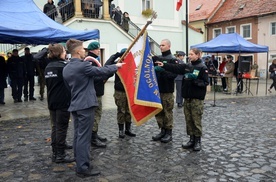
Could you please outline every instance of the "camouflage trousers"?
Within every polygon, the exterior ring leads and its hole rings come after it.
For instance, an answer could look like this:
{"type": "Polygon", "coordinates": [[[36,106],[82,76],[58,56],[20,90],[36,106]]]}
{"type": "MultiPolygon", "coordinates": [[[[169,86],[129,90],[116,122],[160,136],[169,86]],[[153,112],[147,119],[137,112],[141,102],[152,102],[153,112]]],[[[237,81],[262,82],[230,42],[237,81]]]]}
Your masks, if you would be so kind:
{"type": "Polygon", "coordinates": [[[191,135],[198,136],[202,136],[202,126],[201,122],[203,113],[204,100],[194,99],[185,99],[184,104],[184,113],[186,122],[186,126],[187,134],[191,136],[191,135]]]}
{"type": "Polygon", "coordinates": [[[125,92],[117,91],[115,89],[114,95],[115,103],[117,107],[117,123],[120,124],[131,123],[131,116],[128,105],[127,97],[125,92]]]}
{"type": "Polygon", "coordinates": [[[39,74],[38,80],[39,78],[39,83],[40,91],[39,92],[41,97],[44,97],[45,90],[44,92],[45,88],[45,81],[46,83],[44,75],[44,70],[43,73],[39,74]]]}
{"type": "Polygon", "coordinates": [[[102,96],[97,96],[97,98],[99,106],[97,108],[96,106],[95,113],[95,118],[93,127],[92,131],[94,132],[98,132],[98,127],[101,119],[102,111],[102,96]]]}
{"type": "Polygon", "coordinates": [[[156,119],[158,124],[159,128],[170,129],[174,128],[173,127],[173,115],[174,101],[174,97],[173,93],[160,93],[161,101],[163,109],[163,110],[156,115],[155,116],[156,119]]]}

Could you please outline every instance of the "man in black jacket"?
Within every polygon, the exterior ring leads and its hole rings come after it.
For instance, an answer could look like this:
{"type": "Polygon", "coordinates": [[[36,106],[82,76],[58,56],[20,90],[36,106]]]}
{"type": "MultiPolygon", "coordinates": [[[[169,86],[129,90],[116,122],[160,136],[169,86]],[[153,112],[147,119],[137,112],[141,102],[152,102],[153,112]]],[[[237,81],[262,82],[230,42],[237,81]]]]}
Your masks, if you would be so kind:
{"type": "MultiPolygon", "coordinates": [[[[174,98],[174,94],[173,96],[174,88],[174,80],[177,76],[177,74],[172,73],[165,70],[157,66],[155,66],[155,70],[157,78],[161,101],[163,108],[163,110],[155,116],[156,119],[159,127],[161,130],[161,132],[155,136],[152,137],[153,141],[160,141],[164,143],[169,143],[172,139],[173,118],[174,98]]],[[[170,49],[171,45],[171,42],[167,39],[163,39],[160,44],[160,48],[162,55],[155,57],[153,57],[153,62],[157,61],[165,63],[169,63],[178,64],[178,60],[173,56],[170,49]]]]}
{"type": "Polygon", "coordinates": [[[21,102],[22,102],[22,98],[21,100],[22,94],[22,90],[24,82],[25,74],[26,76],[26,70],[23,59],[18,55],[18,50],[16,49],[15,48],[12,52],[12,56],[8,59],[7,63],[8,73],[11,80],[12,96],[14,100],[14,103],[21,102]]]}
{"type": "Polygon", "coordinates": [[[34,97],[34,78],[36,74],[36,66],[35,62],[33,58],[33,56],[30,52],[30,48],[26,47],[25,50],[25,55],[21,57],[24,61],[25,66],[26,70],[26,75],[24,81],[24,91],[23,89],[24,95],[24,101],[28,101],[28,97],[30,101],[31,100],[35,101],[37,99],[35,98],[34,97]],[[29,92],[28,89],[28,85],[29,87],[29,92]]]}

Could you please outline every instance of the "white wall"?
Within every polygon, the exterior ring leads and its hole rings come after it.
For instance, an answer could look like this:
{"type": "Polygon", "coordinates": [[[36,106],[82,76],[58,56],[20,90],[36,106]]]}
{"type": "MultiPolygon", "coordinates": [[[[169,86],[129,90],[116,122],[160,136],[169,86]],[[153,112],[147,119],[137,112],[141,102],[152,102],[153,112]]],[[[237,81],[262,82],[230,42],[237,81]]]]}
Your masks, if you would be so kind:
{"type": "MultiPolygon", "coordinates": [[[[269,60],[268,67],[271,63],[271,55],[276,55],[276,35],[271,35],[271,30],[270,23],[272,22],[276,22],[276,14],[268,16],[260,17],[258,21],[258,44],[263,45],[265,45],[269,47],[269,60]]],[[[260,54],[258,56],[259,69],[266,69],[266,65],[267,55],[264,53],[260,54]]]]}

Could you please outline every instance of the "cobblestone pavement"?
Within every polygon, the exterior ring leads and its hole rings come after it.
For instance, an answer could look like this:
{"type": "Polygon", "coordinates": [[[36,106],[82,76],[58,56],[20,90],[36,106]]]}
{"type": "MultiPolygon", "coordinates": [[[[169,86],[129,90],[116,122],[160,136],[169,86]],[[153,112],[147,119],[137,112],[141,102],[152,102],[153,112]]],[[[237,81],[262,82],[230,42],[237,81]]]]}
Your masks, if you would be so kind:
{"type": "MultiPolygon", "coordinates": [[[[116,109],[105,109],[100,126],[99,134],[108,138],[107,149],[91,149],[91,164],[102,172],[100,176],[82,179],[75,176],[74,163],[68,164],[56,164],[51,162],[51,151],[50,142],[46,139],[50,138],[50,123],[48,117],[44,117],[29,119],[19,119],[0,122],[0,181],[8,181],[12,182],[21,181],[72,181],[129,182],[154,182],[164,181],[211,182],[222,181],[255,182],[276,182],[276,127],[275,104],[276,96],[252,98],[226,99],[217,101],[217,107],[209,106],[214,102],[206,100],[203,121],[203,132],[202,143],[203,151],[195,152],[181,148],[182,142],[187,142],[188,138],[186,135],[185,122],[182,109],[174,108],[175,126],[173,130],[173,141],[167,144],[151,141],[151,137],[159,132],[155,119],[153,118],[145,124],[139,127],[133,126],[134,131],[138,137],[132,138],[119,139],[116,121],[116,109]]],[[[73,128],[71,121],[68,133],[68,143],[72,143],[73,128]]],[[[72,149],[67,152],[72,156],[72,149]]]]}

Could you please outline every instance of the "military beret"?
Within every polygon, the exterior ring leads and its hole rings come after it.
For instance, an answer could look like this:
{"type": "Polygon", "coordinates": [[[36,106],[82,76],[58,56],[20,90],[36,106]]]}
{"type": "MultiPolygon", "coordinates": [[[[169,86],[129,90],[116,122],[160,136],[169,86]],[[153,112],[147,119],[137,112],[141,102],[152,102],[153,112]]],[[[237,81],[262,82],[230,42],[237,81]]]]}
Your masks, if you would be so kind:
{"type": "Polygon", "coordinates": [[[100,46],[99,42],[93,41],[95,42],[91,42],[88,46],[87,48],[89,51],[92,50],[99,49],[100,47],[100,46]]]}

